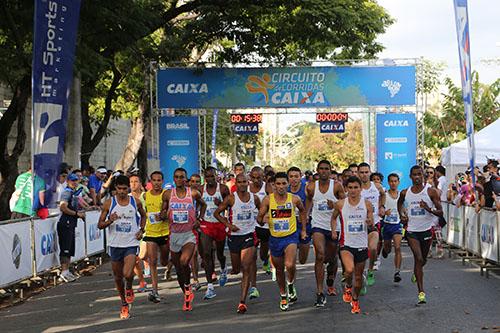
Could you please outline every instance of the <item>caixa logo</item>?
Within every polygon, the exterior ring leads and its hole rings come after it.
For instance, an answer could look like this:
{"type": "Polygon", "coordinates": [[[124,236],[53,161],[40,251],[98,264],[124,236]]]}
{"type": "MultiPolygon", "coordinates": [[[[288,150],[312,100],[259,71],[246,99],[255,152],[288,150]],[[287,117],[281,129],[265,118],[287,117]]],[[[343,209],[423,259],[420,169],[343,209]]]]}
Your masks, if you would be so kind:
{"type": "Polygon", "coordinates": [[[484,223],[481,227],[481,241],[489,244],[493,244],[494,242],[494,226],[485,224],[484,223]]]}
{"type": "Polygon", "coordinates": [[[98,229],[97,224],[91,224],[89,227],[88,235],[89,241],[95,241],[101,239],[101,230],[98,229]]]}
{"type": "Polygon", "coordinates": [[[56,252],[56,234],[55,232],[47,234],[44,234],[41,239],[41,251],[42,255],[48,255],[56,252]]]}

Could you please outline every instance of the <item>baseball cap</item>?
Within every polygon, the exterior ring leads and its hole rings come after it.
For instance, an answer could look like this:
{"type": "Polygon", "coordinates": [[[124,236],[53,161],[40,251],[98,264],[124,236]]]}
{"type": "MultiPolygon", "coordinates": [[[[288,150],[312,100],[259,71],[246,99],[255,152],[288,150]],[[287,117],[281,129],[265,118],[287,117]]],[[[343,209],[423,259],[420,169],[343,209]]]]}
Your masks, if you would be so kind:
{"type": "Polygon", "coordinates": [[[99,168],[95,171],[102,174],[106,174],[107,173],[107,169],[103,167],[99,168]]]}
{"type": "Polygon", "coordinates": [[[74,173],[70,173],[67,178],[67,180],[74,181],[78,181],[79,179],[79,177],[74,173]]]}

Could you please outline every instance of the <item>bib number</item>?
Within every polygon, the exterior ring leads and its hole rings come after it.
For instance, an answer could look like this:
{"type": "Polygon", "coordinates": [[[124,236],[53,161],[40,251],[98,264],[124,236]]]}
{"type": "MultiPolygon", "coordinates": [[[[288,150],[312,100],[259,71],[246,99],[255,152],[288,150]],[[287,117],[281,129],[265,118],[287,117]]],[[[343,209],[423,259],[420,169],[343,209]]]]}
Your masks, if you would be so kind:
{"type": "Polygon", "coordinates": [[[318,206],[318,211],[327,211],[331,210],[328,205],[328,202],[326,201],[321,201],[323,202],[319,202],[317,208],[318,206]]]}
{"type": "Polygon", "coordinates": [[[290,230],[290,227],[289,220],[274,220],[273,223],[273,231],[276,232],[286,232],[290,230]]]}
{"type": "Polygon", "coordinates": [[[149,213],[148,216],[149,220],[152,225],[161,223],[162,221],[163,220],[158,220],[156,219],[156,215],[160,213],[159,212],[155,212],[153,213],[149,213]]]}
{"type": "Polygon", "coordinates": [[[351,233],[360,233],[364,231],[364,221],[350,221],[348,225],[348,232],[351,233]]]}
{"type": "Polygon", "coordinates": [[[116,232],[130,233],[132,227],[130,223],[118,223],[120,224],[116,224],[116,232]]]}
{"type": "Polygon", "coordinates": [[[173,223],[182,224],[184,224],[188,223],[188,211],[174,211],[173,214],[173,223]]]}
{"type": "Polygon", "coordinates": [[[213,208],[208,208],[205,213],[205,217],[212,218],[214,215],[214,213],[217,208],[215,207],[213,208]]]}
{"type": "Polygon", "coordinates": [[[397,223],[398,221],[398,215],[394,213],[389,214],[391,215],[386,216],[385,222],[390,223],[397,223]]]}
{"type": "Polygon", "coordinates": [[[410,209],[410,215],[413,216],[424,216],[425,214],[425,209],[423,208],[418,207],[414,207],[410,209]]]}

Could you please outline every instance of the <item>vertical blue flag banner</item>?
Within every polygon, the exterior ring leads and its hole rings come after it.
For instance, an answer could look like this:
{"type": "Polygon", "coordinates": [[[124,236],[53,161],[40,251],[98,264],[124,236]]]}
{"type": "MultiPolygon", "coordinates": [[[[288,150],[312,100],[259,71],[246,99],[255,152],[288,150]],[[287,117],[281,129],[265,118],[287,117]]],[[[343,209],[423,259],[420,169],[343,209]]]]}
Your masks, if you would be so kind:
{"type": "MultiPolygon", "coordinates": [[[[470,52],[469,29],[467,0],[454,0],[454,5],[459,55],[459,66],[461,74],[462,92],[464,107],[469,160],[471,170],[474,170],[475,162],[474,124],[474,118],[472,106],[472,93],[471,70],[470,52]]],[[[473,184],[475,188],[475,176],[474,172],[471,172],[473,184]]]]}
{"type": "Polygon", "coordinates": [[[60,165],[62,161],[67,122],[68,100],[73,74],[73,67],[80,8],[80,0],[35,0],[32,87],[32,99],[33,103],[32,112],[32,159],[34,174],[44,180],[47,187],[45,198],[46,205],[52,208],[55,204],[55,198],[56,182],[60,165]]]}
{"type": "Polygon", "coordinates": [[[377,160],[377,171],[384,175],[384,186],[388,188],[387,176],[391,173],[395,173],[399,175],[400,179],[400,190],[407,188],[411,185],[411,181],[409,177],[409,172],[411,167],[416,164],[416,121],[415,114],[411,113],[397,114],[389,113],[387,114],[377,114],[376,122],[377,160]]]}
{"type": "Polygon", "coordinates": [[[216,158],[216,135],[218,123],[218,114],[219,110],[218,109],[214,109],[213,114],[213,121],[212,136],[211,155],[211,163],[212,167],[217,167],[216,158]]]}
{"type": "Polygon", "coordinates": [[[173,174],[175,169],[180,168],[186,169],[188,178],[194,173],[199,173],[199,154],[198,125],[198,116],[162,116],[159,121],[160,168],[164,175],[166,183],[173,184],[173,174]]]}

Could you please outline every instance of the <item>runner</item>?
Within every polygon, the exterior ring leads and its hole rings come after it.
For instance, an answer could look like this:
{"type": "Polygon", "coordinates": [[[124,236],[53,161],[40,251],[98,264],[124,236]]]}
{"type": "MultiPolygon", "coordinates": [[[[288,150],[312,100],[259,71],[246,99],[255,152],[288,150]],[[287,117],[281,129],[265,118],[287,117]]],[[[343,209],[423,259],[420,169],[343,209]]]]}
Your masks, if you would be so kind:
{"type": "Polygon", "coordinates": [[[367,200],[363,199],[361,195],[361,182],[358,177],[352,176],[347,181],[348,198],[340,200],[335,204],[335,209],[331,220],[332,236],[335,240],[337,236],[336,226],[337,224],[337,218],[340,216],[341,225],[340,252],[344,266],[344,275],[346,279],[346,284],[343,295],[343,301],[351,304],[351,313],[356,314],[360,313],[359,297],[363,282],[363,273],[366,260],[368,257],[368,238],[367,229],[373,226],[373,209],[371,203],[367,200]],[[354,275],[354,284],[353,281],[353,273],[354,275]]]}
{"type": "Polygon", "coordinates": [[[392,172],[388,177],[388,181],[390,188],[387,192],[386,199],[386,207],[382,231],[384,242],[382,253],[382,255],[386,259],[391,251],[391,243],[394,243],[394,252],[395,250],[394,263],[395,267],[394,280],[397,283],[401,281],[400,271],[402,258],[401,251],[402,229],[397,207],[397,203],[400,194],[398,188],[400,181],[399,176],[392,172]]]}
{"type": "Polygon", "coordinates": [[[120,315],[120,319],[126,319],[130,317],[130,310],[129,306],[133,303],[135,297],[132,288],[134,274],[133,272],[138,252],[139,241],[143,235],[146,219],[146,214],[140,202],[135,200],[133,196],[129,196],[130,183],[128,177],[121,175],[116,178],[115,183],[116,195],[105,201],[101,213],[98,224],[98,229],[104,229],[109,227],[107,239],[107,243],[109,247],[109,252],[112,262],[112,269],[116,287],[118,291],[122,304],[120,315]],[[138,212],[140,215],[140,220],[138,217],[138,212]],[[125,286],[123,281],[125,278],[125,286]]]}
{"type": "MultiPolygon", "coordinates": [[[[139,253],[136,259],[136,263],[134,268],[134,272],[137,277],[139,281],[139,288],[136,290],[140,293],[147,291],[147,283],[145,280],[142,267],[141,268],[141,263],[144,262],[144,266],[146,266],[145,261],[141,260],[141,250],[145,247],[145,243],[142,239],[139,246],[139,253]]],[[[139,175],[134,174],[129,176],[130,186],[130,195],[132,195],[136,201],[140,201],[146,211],[146,208],[142,199],[142,186],[139,175]]]]}
{"type": "Polygon", "coordinates": [[[330,161],[323,160],[318,163],[317,170],[319,176],[319,180],[309,183],[306,188],[306,210],[308,213],[312,210],[311,217],[313,246],[315,250],[315,268],[316,284],[317,288],[316,293],[316,307],[322,307],[326,304],[326,300],[323,290],[325,263],[329,264],[329,269],[327,277],[328,295],[336,295],[336,291],[334,287],[334,281],[338,266],[337,259],[337,241],[332,239],[331,218],[333,211],[334,203],[341,199],[345,198],[344,188],[340,182],[336,182],[330,179],[331,167],[330,161]]]}
{"type": "Polygon", "coordinates": [[[375,283],[374,266],[377,259],[377,250],[380,237],[380,230],[381,226],[380,221],[385,213],[385,192],[382,187],[378,184],[370,181],[371,170],[369,164],[363,162],[358,165],[358,175],[362,183],[362,188],[361,195],[364,199],[369,200],[373,207],[373,215],[374,227],[369,229],[368,241],[369,257],[369,264],[367,276],[367,285],[371,286],[375,283]]]}
{"type": "MultiPolygon", "coordinates": [[[[288,192],[288,175],[282,171],[275,174],[275,188],[272,194],[265,197],[260,208],[257,220],[260,225],[264,225],[264,218],[267,213],[269,217],[268,222],[271,235],[269,244],[273,263],[276,269],[277,278],[280,294],[280,311],[287,311],[289,307],[289,302],[293,303],[297,301],[297,293],[294,285],[296,270],[296,257],[299,232],[297,228],[296,208],[301,216],[301,220],[305,221],[307,215],[303,205],[302,201],[299,197],[288,192]],[[285,266],[287,273],[286,286],[285,283],[285,266]]],[[[304,225],[300,233],[302,238],[306,238],[306,226],[304,225]]]]}
{"type": "MultiPolygon", "coordinates": [[[[245,172],[246,171],[245,166],[243,163],[239,162],[235,164],[233,168],[233,172],[235,177],[240,174],[245,172]]],[[[232,178],[228,184],[227,185],[232,193],[236,192],[236,178],[232,178]]]]}
{"type": "Polygon", "coordinates": [[[194,296],[190,282],[190,263],[194,254],[196,246],[196,230],[199,225],[199,220],[204,218],[206,208],[206,204],[203,200],[199,191],[187,187],[187,173],[185,169],[181,168],[177,168],[174,172],[174,178],[175,188],[167,190],[162,195],[163,204],[161,214],[162,219],[168,218],[170,230],[170,249],[173,263],[176,269],[178,283],[184,295],[183,311],[192,311],[192,303],[194,296]],[[194,205],[195,201],[199,208],[199,216],[194,205]]]}
{"type": "MultiPolygon", "coordinates": [[[[193,284],[192,286],[194,290],[198,291],[201,287],[198,276],[199,270],[198,260],[199,254],[203,259],[203,254],[202,249],[199,242],[199,236],[201,232],[198,227],[196,230],[196,237],[197,235],[196,243],[197,245],[190,264],[193,277],[193,284]]],[[[190,176],[189,180],[188,185],[191,189],[195,189],[201,193],[203,188],[201,184],[202,180],[200,175],[195,173],[190,176]]],[[[196,204],[194,209],[197,209],[196,204]]]]}
{"type": "Polygon", "coordinates": [[[255,248],[257,240],[255,232],[255,212],[260,206],[260,201],[257,195],[253,194],[248,191],[248,179],[244,173],[240,173],[236,178],[237,191],[227,196],[214,212],[214,217],[228,228],[230,232],[228,239],[228,246],[230,251],[232,263],[238,265],[242,272],[240,303],[237,308],[237,313],[244,314],[247,310],[246,300],[250,284],[251,277],[256,269],[256,250],[255,248]],[[230,208],[229,219],[221,215],[222,212],[230,208]]]}
{"type": "Polygon", "coordinates": [[[204,172],[205,182],[202,191],[203,198],[207,205],[207,208],[204,220],[201,221],[200,245],[203,250],[199,252],[204,254],[203,261],[208,285],[204,298],[210,299],[216,296],[213,284],[213,276],[215,269],[215,265],[213,252],[214,244],[221,269],[219,281],[219,286],[224,286],[227,281],[227,277],[226,258],[224,254],[224,249],[226,237],[226,226],[215,218],[214,213],[217,208],[229,194],[229,190],[227,186],[222,184],[218,184],[216,178],[217,170],[213,167],[207,167],[204,172]]]}
{"type": "MultiPolygon", "coordinates": [[[[297,167],[293,166],[287,170],[287,174],[290,184],[288,188],[288,192],[298,196],[301,200],[305,208],[306,202],[306,193],[305,191],[307,183],[301,181],[301,170],[297,167]]],[[[299,264],[305,264],[308,258],[311,240],[312,229],[310,221],[308,222],[309,217],[306,214],[306,219],[305,223],[306,229],[306,238],[299,237],[299,264]]],[[[302,230],[302,221],[299,217],[298,211],[296,211],[297,221],[297,228],[299,232],[302,230]]]]}
{"type": "Polygon", "coordinates": [[[407,224],[407,229],[406,233],[409,245],[414,257],[414,273],[412,277],[412,282],[417,282],[418,292],[418,300],[417,304],[426,304],[426,297],[423,286],[423,267],[426,263],[428,254],[432,240],[432,235],[431,230],[433,225],[434,215],[438,217],[443,215],[439,194],[436,189],[425,186],[423,169],[420,166],[416,165],[410,169],[410,177],[412,181],[412,186],[402,191],[398,200],[397,206],[400,217],[403,224],[407,224]],[[408,213],[403,209],[406,201],[408,213]]]}
{"type": "Polygon", "coordinates": [[[145,210],[147,214],[147,219],[145,233],[143,240],[146,244],[146,251],[148,258],[152,283],[152,290],[148,296],[148,300],[155,303],[160,302],[160,297],[158,291],[158,250],[160,253],[160,262],[162,266],[167,266],[169,261],[169,234],[170,232],[168,222],[166,218],[162,218],[161,213],[163,201],[162,199],[165,191],[162,189],[164,177],[162,172],[158,171],[153,171],[150,176],[150,180],[152,185],[152,189],[144,193],[142,197],[145,210]]]}

